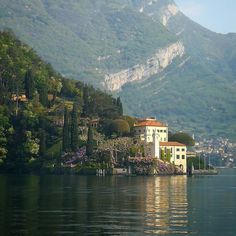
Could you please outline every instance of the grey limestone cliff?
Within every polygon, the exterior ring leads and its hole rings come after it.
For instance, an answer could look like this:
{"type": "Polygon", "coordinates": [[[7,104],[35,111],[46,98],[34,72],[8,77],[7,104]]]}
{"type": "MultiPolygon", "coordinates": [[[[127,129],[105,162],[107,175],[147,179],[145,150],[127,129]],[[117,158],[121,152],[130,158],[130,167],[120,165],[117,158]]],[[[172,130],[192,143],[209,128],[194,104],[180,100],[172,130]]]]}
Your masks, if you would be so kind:
{"type": "Polygon", "coordinates": [[[160,73],[162,71],[171,64],[173,60],[177,57],[182,57],[185,51],[184,45],[179,41],[177,42],[172,44],[164,48],[158,50],[151,58],[147,59],[145,63],[136,65],[131,68],[126,69],[114,74],[107,74],[105,75],[105,79],[103,83],[103,85],[107,90],[112,91],[119,91],[124,84],[128,83],[142,80],[147,79],[153,75],[160,73]]]}

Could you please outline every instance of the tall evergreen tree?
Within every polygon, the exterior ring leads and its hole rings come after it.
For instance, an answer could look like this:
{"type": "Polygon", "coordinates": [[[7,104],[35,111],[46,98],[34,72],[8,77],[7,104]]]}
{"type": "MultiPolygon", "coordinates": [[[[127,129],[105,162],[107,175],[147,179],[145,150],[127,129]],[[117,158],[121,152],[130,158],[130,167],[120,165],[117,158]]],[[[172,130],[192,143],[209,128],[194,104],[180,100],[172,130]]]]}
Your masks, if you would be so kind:
{"type": "Polygon", "coordinates": [[[76,103],[73,104],[73,109],[71,115],[71,148],[74,152],[78,147],[78,141],[79,143],[78,134],[78,108],[76,103]]]}
{"type": "Polygon", "coordinates": [[[40,146],[39,151],[40,158],[44,158],[46,155],[46,133],[44,129],[41,129],[40,132],[40,144],[39,142],[40,146]]]}
{"type": "Polygon", "coordinates": [[[28,70],[26,73],[24,78],[25,90],[26,97],[29,99],[32,99],[35,91],[35,86],[33,76],[32,70],[28,70]]]}
{"type": "Polygon", "coordinates": [[[83,107],[82,114],[84,117],[88,117],[89,115],[89,105],[90,107],[89,100],[89,94],[88,87],[86,84],[83,89],[83,107]]]}
{"type": "Polygon", "coordinates": [[[48,105],[48,89],[46,85],[42,86],[39,92],[39,99],[41,104],[45,107],[49,106],[48,105]]]}
{"type": "Polygon", "coordinates": [[[120,116],[121,115],[122,117],[123,113],[123,107],[120,97],[118,97],[116,101],[116,104],[118,108],[118,112],[120,116]]]}
{"type": "Polygon", "coordinates": [[[93,143],[94,145],[93,138],[93,131],[91,125],[89,125],[88,132],[88,137],[86,147],[86,155],[89,157],[91,157],[93,153],[93,143]]]}
{"type": "Polygon", "coordinates": [[[63,138],[62,147],[63,151],[67,152],[70,148],[70,134],[69,119],[69,112],[67,108],[68,107],[65,107],[64,112],[64,118],[63,133],[63,138]]]}

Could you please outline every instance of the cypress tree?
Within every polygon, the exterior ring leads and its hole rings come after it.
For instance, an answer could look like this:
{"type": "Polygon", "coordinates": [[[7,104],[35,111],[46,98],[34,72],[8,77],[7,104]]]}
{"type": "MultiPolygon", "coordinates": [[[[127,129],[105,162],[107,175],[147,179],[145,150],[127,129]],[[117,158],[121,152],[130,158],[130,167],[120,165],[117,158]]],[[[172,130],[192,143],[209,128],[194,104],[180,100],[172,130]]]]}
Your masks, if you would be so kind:
{"type": "Polygon", "coordinates": [[[120,97],[118,97],[116,101],[116,104],[118,108],[118,112],[121,117],[123,114],[123,107],[120,97]]]}
{"type": "Polygon", "coordinates": [[[40,157],[44,158],[46,155],[46,134],[45,130],[41,129],[40,132],[40,144],[39,153],[40,157]]]}
{"type": "Polygon", "coordinates": [[[73,109],[71,115],[71,147],[73,151],[77,151],[76,150],[78,147],[78,141],[79,143],[78,134],[78,108],[76,103],[73,104],[73,109]]]}
{"type": "Polygon", "coordinates": [[[46,85],[42,86],[39,92],[39,99],[41,104],[45,107],[49,106],[48,105],[48,90],[46,85]]]}
{"type": "Polygon", "coordinates": [[[88,117],[89,115],[89,94],[88,87],[86,84],[83,89],[83,109],[82,113],[84,117],[88,117]]]}
{"type": "Polygon", "coordinates": [[[63,133],[62,147],[63,151],[67,152],[70,148],[70,135],[69,120],[69,113],[67,107],[65,107],[64,112],[64,118],[63,133]]]}
{"type": "Polygon", "coordinates": [[[89,157],[91,157],[93,153],[93,133],[91,125],[89,125],[88,132],[88,137],[86,147],[86,155],[89,157]]]}
{"type": "Polygon", "coordinates": [[[32,99],[35,91],[35,87],[34,82],[32,70],[28,70],[26,73],[24,78],[25,90],[26,97],[29,99],[32,99]]]}

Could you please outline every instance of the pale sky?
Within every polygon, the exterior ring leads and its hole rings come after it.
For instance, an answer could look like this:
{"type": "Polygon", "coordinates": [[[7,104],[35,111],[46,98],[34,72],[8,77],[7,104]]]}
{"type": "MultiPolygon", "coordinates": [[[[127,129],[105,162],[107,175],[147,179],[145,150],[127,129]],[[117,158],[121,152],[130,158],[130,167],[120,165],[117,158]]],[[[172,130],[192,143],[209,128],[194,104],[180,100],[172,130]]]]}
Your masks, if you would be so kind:
{"type": "Polygon", "coordinates": [[[223,33],[236,32],[236,0],[174,0],[179,7],[182,12],[190,18],[205,27],[215,32],[219,33],[223,33]]]}

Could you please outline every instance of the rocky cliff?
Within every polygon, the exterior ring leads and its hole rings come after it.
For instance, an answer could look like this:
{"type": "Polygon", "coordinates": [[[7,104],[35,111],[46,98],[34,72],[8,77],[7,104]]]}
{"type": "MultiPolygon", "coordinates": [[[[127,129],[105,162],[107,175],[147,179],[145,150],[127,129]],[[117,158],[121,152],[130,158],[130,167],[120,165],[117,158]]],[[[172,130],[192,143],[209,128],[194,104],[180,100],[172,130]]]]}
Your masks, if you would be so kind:
{"type": "Polygon", "coordinates": [[[185,49],[183,44],[179,41],[177,42],[172,44],[164,48],[158,50],[151,58],[147,59],[145,63],[136,65],[131,68],[126,69],[114,74],[109,74],[105,75],[105,79],[103,83],[103,85],[107,90],[112,91],[117,91],[121,89],[121,88],[124,84],[136,81],[143,80],[147,79],[153,75],[160,73],[162,71],[171,64],[173,60],[177,57],[182,57],[184,53],[185,49]]]}

